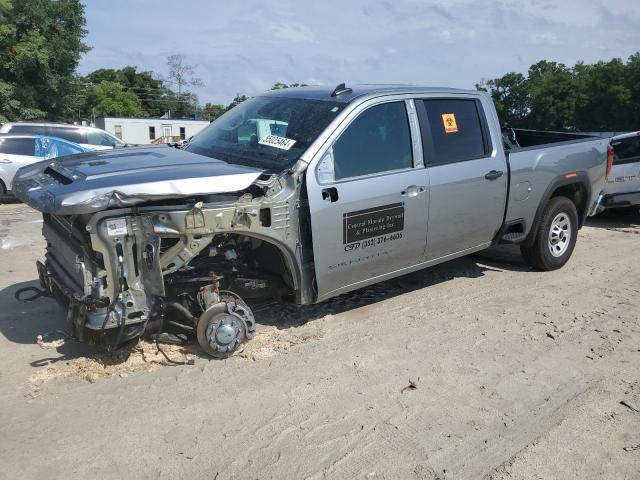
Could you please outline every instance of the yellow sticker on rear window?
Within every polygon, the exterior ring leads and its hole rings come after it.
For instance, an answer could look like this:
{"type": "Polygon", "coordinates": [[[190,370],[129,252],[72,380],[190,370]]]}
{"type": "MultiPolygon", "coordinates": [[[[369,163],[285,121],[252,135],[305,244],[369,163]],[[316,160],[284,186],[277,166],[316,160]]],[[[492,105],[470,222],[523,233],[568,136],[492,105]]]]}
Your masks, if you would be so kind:
{"type": "Polygon", "coordinates": [[[455,115],[454,113],[450,113],[446,114],[442,114],[442,118],[446,134],[452,133],[456,133],[459,131],[458,128],[455,115]]]}

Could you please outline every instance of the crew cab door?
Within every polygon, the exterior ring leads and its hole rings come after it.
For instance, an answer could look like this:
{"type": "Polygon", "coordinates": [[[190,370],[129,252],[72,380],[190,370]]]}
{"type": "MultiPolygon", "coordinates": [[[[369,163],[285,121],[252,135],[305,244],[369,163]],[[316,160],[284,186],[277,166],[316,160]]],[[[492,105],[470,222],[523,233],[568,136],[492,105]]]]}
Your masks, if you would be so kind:
{"type": "Polygon", "coordinates": [[[429,261],[466,251],[476,250],[490,244],[503,223],[507,196],[508,168],[503,149],[493,142],[482,102],[479,98],[461,96],[453,98],[428,98],[416,102],[425,153],[425,160],[430,180],[428,236],[425,257],[429,261]]]}
{"type": "Polygon", "coordinates": [[[414,104],[411,100],[384,101],[376,100],[361,106],[348,117],[328,142],[331,146],[317,156],[318,160],[311,163],[306,178],[312,229],[314,259],[319,301],[332,296],[379,281],[385,275],[421,262],[426,242],[428,185],[428,177],[424,167],[414,104]]]}

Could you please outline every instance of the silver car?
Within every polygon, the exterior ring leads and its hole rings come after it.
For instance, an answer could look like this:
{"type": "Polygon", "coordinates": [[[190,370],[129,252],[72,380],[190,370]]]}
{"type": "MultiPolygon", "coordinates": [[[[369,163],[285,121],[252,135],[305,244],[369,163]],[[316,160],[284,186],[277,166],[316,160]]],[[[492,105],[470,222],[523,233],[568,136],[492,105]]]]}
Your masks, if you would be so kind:
{"type": "Polygon", "coordinates": [[[184,338],[197,340],[205,351],[216,357],[228,356],[255,333],[256,322],[249,304],[274,298],[303,305],[321,301],[362,287],[476,252],[498,243],[519,244],[526,262],[542,271],[560,268],[570,259],[583,220],[593,213],[606,176],[608,140],[584,135],[520,130],[502,131],[490,96],[484,92],[404,86],[362,86],[349,88],[342,84],[335,88],[311,87],[273,91],[246,101],[213,122],[182,148],[134,148],[89,154],[33,165],[20,170],[13,185],[17,196],[44,214],[43,232],[48,242],[46,261],[37,265],[44,290],[66,306],[75,337],[112,348],[143,335],[184,338]]]}

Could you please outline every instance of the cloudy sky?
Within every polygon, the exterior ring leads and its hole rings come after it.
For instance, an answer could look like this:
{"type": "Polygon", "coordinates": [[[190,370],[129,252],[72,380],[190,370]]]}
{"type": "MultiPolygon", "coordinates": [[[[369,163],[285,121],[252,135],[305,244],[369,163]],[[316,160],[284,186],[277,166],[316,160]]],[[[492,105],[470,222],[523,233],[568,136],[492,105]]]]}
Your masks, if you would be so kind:
{"type": "Polygon", "coordinates": [[[216,1],[206,0],[113,0],[107,1],[85,0],[88,32],[87,43],[93,48],[81,61],[80,72],[84,74],[101,67],[117,68],[127,65],[166,74],[166,56],[176,53],[184,53],[206,85],[196,91],[202,101],[228,103],[237,93],[256,94],[278,81],[314,84],[361,83],[404,83],[471,88],[481,79],[499,76],[509,71],[526,71],[529,65],[541,59],[553,60],[572,65],[579,60],[589,62],[616,57],[626,58],[640,49],[640,9],[636,0],[440,0],[385,0],[379,1],[341,0],[216,1]]]}

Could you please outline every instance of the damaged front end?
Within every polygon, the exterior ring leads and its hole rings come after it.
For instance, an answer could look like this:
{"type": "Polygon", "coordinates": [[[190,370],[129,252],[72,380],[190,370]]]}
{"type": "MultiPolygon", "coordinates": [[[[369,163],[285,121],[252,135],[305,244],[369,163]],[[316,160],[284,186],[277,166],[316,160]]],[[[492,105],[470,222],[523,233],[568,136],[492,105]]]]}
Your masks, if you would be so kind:
{"type": "Polygon", "coordinates": [[[168,147],[144,147],[81,154],[27,166],[17,173],[12,187],[17,197],[43,213],[47,249],[45,262],[38,266],[44,288],[68,306],[68,317],[76,337],[112,348],[144,334],[160,336],[165,340],[180,342],[197,338],[201,346],[212,355],[224,358],[255,332],[255,321],[248,304],[265,299],[288,299],[299,304],[313,303],[316,299],[311,226],[304,178],[309,156],[324,141],[320,134],[339,125],[348,102],[322,91],[300,89],[296,94],[274,92],[248,99],[215,120],[180,149],[168,147]]]}
{"type": "Polygon", "coordinates": [[[121,183],[118,191],[106,192],[102,189],[76,190],[73,202],[69,188],[58,199],[55,194],[63,174],[73,184],[74,169],[67,165],[48,164],[22,173],[16,188],[19,198],[43,211],[43,233],[47,241],[45,261],[37,264],[40,280],[46,291],[65,305],[70,328],[76,338],[111,349],[144,335],[163,341],[185,343],[196,339],[208,354],[218,357],[226,357],[255,334],[255,319],[248,304],[274,298],[306,303],[314,301],[312,253],[303,249],[304,239],[310,239],[306,205],[302,189],[303,170],[294,168],[280,175],[266,174],[241,166],[239,171],[209,177],[208,193],[180,191],[176,180],[167,180],[163,191],[155,174],[148,172],[144,177],[147,185],[136,190],[121,183]]]}

